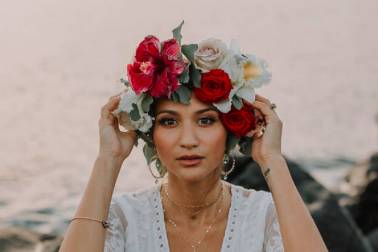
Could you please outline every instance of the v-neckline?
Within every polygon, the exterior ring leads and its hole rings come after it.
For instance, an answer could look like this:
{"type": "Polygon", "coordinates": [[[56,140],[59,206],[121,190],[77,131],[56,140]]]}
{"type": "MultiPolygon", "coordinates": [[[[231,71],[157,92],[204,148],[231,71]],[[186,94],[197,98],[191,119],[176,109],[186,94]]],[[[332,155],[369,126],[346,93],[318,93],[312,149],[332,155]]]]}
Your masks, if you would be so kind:
{"type": "MultiPolygon", "coordinates": [[[[239,193],[241,188],[237,188],[238,186],[229,183],[231,190],[231,202],[230,207],[228,212],[226,228],[224,232],[224,235],[220,252],[226,251],[231,251],[232,246],[231,245],[233,241],[233,236],[237,220],[236,219],[237,216],[236,211],[238,211],[236,202],[239,198],[238,192],[239,193]]],[[[158,243],[158,248],[162,251],[170,252],[168,237],[166,226],[164,219],[164,213],[162,199],[160,193],[163,184],[158,184],[155,191],[157,195],[154,200],[157,201],[155,207],[158,212],[155,213],[156,221],[158,226],[157,228],[158,232],[155,233],[155,239],[157,245],[158,243]]]]}

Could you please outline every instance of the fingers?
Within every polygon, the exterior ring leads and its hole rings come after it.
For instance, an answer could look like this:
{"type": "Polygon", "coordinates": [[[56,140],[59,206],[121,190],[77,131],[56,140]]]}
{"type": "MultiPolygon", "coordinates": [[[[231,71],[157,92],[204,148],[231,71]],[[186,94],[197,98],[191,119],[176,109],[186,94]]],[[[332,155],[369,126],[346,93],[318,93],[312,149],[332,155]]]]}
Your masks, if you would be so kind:
{"type": "Polygon", "coordinates": [[[121,132],[119,124],[119,121],[117,117],[111,114],[114,118],[113,123],[114,129],[115,127],[116,132],[120,132],[119,133],[121,132]]]}
{"type": "Polygon", "coordinates": [[[115,110],[118,106],[120,100],[120,96],[119,95],[115,95],[115,96],[110,97],[108,103],[103,106],[101,110],[101,116],[104,120],[105,119],[109,118],[110,113],[115,110]]]}
{"type": "Polygon", "coordinates": [[[123,93],[121,92],[117,94],[110,97],[108,101],[112,100],[112,99],[117,97],[121,95],[123,93]]]}
{"type": "Polygon", "coordinates": [[[269,105],[264,102],[258,101],[257,100],[252,103],[252,104],[255,108],[259,109],[262,113],[266,123],[269,123],[276,115],[272,109],[271,109],[269,105]]]}
{"type": "Polygon", "coordinates": [[[271,107],[272,104],[269,99],[258,94],[255,95],[255,100],[252,104],[252,105],[255,109],[256,125],[257,125],[256,129],[250,131],[250,132],[246,135],[251,137],[256,136],[257,138],[261,137],[266,129],[267,124],[268,124],[274,121],[280,122],[280,120],[278,116],[274,110],[271,107]]]}
{"type": "Polygon", "coordinates": [[[252,137],[256,134],[257,137],[261,137],[263,135],[266,125],[264,117],[258,109],[255,110],[256,124],[256,128],[249,131],[247,135],[248,137],[252,137]]]}
{"type": "Polygon", "coordinates": [[[251,137],[253,137],[256,133],[257,137],[262,136],[262,132],[263,133],[261,129],[261,127],[259,127],[255,129],[250,131],[251,132],[248,132],[246,136],[251,137]]]}
{"type": "Polygon", "coordinates": [[[255,95],[255,100],[257,100],[265,103],[270,106],[271,106],[271,104],[270,100],[265,97],[262,96],[258,94],[255,95]]]}
{"type": "Polygon", "coordinates": [[[126,132],[120,132],[120,134],[122,138],[128,140],[126,139],[130,139],[131,142],[135,143],[137,140],[137,135],[135,131],[134,130],[130,130],[126,132]]]}
{"type": "Polygon", "coordinates": [[[277,112],[273,109],[272,108],[273,103],[268,99],[267,98],[260,95],[256,94],[255,98],[257,98],[254,100],[262,102],[268,105],[270,109],[271,108],[274,112],[275,113],[277,112]]]}

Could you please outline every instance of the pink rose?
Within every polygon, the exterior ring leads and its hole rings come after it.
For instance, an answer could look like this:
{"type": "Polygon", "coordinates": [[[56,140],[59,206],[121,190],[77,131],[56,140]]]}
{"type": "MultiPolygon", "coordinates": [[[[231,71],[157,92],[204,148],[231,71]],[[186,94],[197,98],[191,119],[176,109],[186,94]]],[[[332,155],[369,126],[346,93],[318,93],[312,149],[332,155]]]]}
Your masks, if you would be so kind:
{"type": "Polygon", "coordinates": [[[134,62],[127,65],[127,72],[130,84],[134,91],[138,95],[142,92],[148,92],[151,96],[156,97],[166,96],[170,97],[173,92],[179,87],[178,77],[184,70],[186,66],[182,56],[179,43],[174,39],[167,40],[160,43],[158,39],[154,36],[151,35],[146,37],[137,47],[134,62]]]}

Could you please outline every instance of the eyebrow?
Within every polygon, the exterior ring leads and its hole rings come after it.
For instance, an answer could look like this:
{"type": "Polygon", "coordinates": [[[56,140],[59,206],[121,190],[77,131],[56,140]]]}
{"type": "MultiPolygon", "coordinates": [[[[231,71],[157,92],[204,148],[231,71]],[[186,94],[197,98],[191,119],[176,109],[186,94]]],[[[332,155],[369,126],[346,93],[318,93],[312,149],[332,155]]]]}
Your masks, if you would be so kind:
{"type": "MultiPolygon", "coordinates": [[[[202,109],[195,112],[196,114],[200,114],[208,111],[213,111],[217,112],[218,111],[214,108],[209,107],[209,108],[202,109]]],[[[156,115],[156,116],[162,113],[167,113],[175,115],[178,115],[179,113],[173,110],[163,110],[159,111],[156,115]]]]}

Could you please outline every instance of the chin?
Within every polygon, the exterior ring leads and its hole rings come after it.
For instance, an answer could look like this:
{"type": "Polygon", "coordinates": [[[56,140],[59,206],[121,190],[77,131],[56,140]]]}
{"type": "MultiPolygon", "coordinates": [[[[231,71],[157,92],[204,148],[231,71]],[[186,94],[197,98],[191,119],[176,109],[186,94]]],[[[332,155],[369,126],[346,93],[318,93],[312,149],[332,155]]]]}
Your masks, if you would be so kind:
{"type": "Polygon", "coordinates": [[[199,182],[205,179],[209,178],[209,177],[214,171],[209,170],[202,166],[194,167],[184,167],[180,166],[172,173],[179,179],[185,181],[189,183],[194,183],[199,182]]]}

